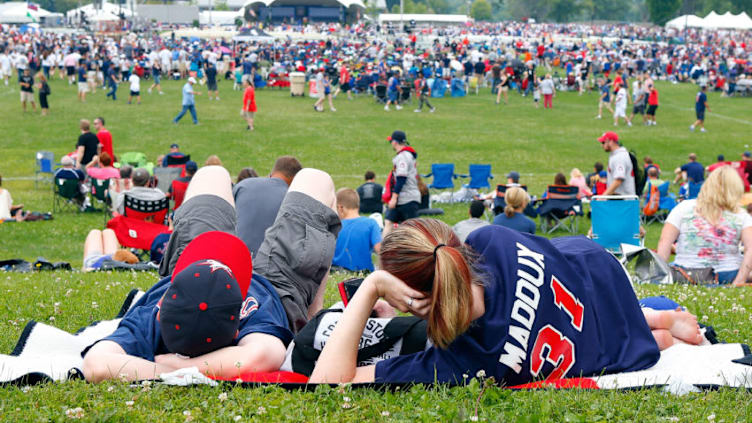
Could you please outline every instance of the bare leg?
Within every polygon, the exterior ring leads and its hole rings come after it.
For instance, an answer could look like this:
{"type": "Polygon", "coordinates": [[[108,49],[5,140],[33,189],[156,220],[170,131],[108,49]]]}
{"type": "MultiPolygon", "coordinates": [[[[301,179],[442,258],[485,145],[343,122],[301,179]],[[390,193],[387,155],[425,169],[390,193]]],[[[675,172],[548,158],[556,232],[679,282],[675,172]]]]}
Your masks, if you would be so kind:
{"type": "Polygon", "coordinates": [[[83,255],[83,259],[92,254],[103,254],[104,250],[103,240],[101,231],[94,229],[89,232],[85,241],[83,255]]]}
{"type": "Polygon", "coordinates": [[[384,237],[389,234],[392,230],[394,226],[394,222],[391,221],[387,219],[387,220],[384,221],[384,226],[383,230],[382,237],[384,237]]]}
{"type": "Polygon", "coordinates": [[[663,329],[651,330],[660,350],[662,351],[675,344],[675,339],[671,335],[670,331],[663,329]]]}
{"type": "Polygon", "coordinates": [[[102,244],[103,248],[103,254],[114,254],[119,248],[119,244],[115,232],[111,229],[104,229],[101,233],[102,244]]]}
{"type": "Polygon", "coordinates": [[[334,182],[329,174],[321,170],[310,168],[305,168],[299,171],[291,183],[288,192],[301,192],[315,199],[330,208],[336,212],[336,196],[334,188],[334,182]]]}
{"type": "Polygon", "coordinates": [[[206,166],[199,169],[193,177],[186,191],[184,202],[186,202],[193,197],[206,194],[215,195],[225,200],[234,207],[234,198],[232,194],[232,185],[231,178],[227,170],[220,166],[206,166]]]}

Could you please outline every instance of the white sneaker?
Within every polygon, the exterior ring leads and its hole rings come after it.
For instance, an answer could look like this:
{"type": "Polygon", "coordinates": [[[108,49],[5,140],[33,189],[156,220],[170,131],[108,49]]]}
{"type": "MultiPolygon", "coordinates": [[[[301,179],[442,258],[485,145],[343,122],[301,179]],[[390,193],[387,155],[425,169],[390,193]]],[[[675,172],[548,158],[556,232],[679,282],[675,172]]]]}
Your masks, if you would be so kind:
{"type": "Polygon", "coordinates": [[[626,124],[630,127],[632,127],[632,123],[630,122],[629,122],[626,124]]]}
{"type": "Polygon", "coordinates": [[[602,119],[602,116],[600,115],[598,115],[594,118],[598,119],[602,119]]]}
{"type": "Polygon", "coordinates": [[[333,112],[334,112],[338,111],[334,108],[329,109],[333,112]]]}
{"type": "Polygon", "coordinates": [[[159,95],[164,95],[164,93],[165,92],[161,91],[160,90],[159,95]]]}
{"type": "Polygon", "coordinates": [[[436,109],[435,108],[431,108],[430,111],[430,113],[434,113],[436,109]]]}
{"type": "Polygon", "coordinates": [[[415,113],[419,113],[422,111],[418,109],[415,109],[414,111],[415,113]]]}
{"type": "Polygon", "coordinates": [[[397,105],[394,107],[398,110],[400,110],[403,108],[401,107],[403,106],[397,105]]]}
{"type": "Polygon", "coordinates": [[[152,89],[150,88],[146,91],[150,94],[152,93],[152,89]]]}
{"type": "Polygon", "coordinates": [[[389,107],[387,106],[385,106],[384,109],[386,111],[390,111],[389,107]]]}
{"type": "Polygon", "coordinates": [[[695,126],[694,125],[690,125],[689,129],[691,130],[689,131],[693,131],[695,130],[695,126]]]}
{"type": "Polygon", "coordinates": [[[700,131],[700,132],[704,133],[707,132],[705,128],[701,128],[700,131]]]}

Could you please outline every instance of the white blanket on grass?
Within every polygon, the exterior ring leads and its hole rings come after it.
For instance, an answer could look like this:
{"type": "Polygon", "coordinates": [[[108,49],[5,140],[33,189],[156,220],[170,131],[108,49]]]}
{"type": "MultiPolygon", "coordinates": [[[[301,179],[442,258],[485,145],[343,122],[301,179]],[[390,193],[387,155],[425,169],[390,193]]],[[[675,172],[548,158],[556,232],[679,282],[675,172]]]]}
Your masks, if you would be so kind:
{"type": "MultiPolygon", "coordinates": [[[[662,352],[659,361],[652,367],[646,370],[607,375],[590,378],[602,389],[626,389],[655,386],[667,387],[669,391],[680,394],[704,388],[724,386],[752,389],[752,354],[745,344],[715,344],[699,346],[676,345],[662,352]]],[[[32,321],[25,328],[13,352],[9,355],[0,355],[0,384],[29,384],[50,381],[62,381],[83,376],[81,352],[88,346],[110,334],[117,328],[120,318],[144,293],[134,291],[128,296],[117,318],[95,323],[74,334],[69,333],[45,324],[32,321]]],[[[204,377],[198,374],[191,380],[191,369],[183,369],[176,374],[172,384],[184,384],[207,383],[204,377]]],[[[165,380],[170,383],[169,375],[165,380]]]]}

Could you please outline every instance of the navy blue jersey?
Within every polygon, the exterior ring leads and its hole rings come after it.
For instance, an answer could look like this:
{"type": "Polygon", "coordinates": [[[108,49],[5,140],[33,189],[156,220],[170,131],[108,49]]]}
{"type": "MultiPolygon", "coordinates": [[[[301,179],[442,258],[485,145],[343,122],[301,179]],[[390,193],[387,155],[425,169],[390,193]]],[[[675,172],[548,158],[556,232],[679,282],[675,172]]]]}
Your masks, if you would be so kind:
{"type": "Polygon", "coordinates": [[[644,369],[658,361],[659,351],[645,320],[625,271],[614,257],[597,244],[583,237],[564,237],[551,240],[518,232],[494,224],[474,230],[465,241],[479,254],[484,276],[485,313],[471,324],[470,328],[444,350],[434,347],[419,353],[392,358],[376,363],[375,378],[377,382],[434,382],[463,383],[463,375],[475,376],[480,369],[500,382],[512,385],[548,378],[575,377],[644,369]]]}
{"type": "MultiPolygon", "coordinates": [[[[146,293],[128,312],[121,321],[116,331],[103,339],[115,342],[121,346],[127,354],[145,359],[154,362],[154,356],[171,352],[166,347],[162,339],[160,325],[157,319],[158,304],[170,284],[170,277],[166,277],[149,289],[146,293]]],[[[287,316],[276,292],[271,283],[259,275],[254,274],[246,299],[241,308],[239,332],[233,344],[236,345],[245,336],[251,333],[263,333],[278,337],[286,346],[292,339],[293,335],[289,328],[287,316]]],[[[81,354],[86,355],[88,348],[81,354]]]]}
{"type": "Polygon", "coordinates": [[[702,112],[705,111],[706,107],[707,97],[705,93],[701,91],[697,93],[696,97],[696,101],[695,105],[696,111],[702,112]]]}

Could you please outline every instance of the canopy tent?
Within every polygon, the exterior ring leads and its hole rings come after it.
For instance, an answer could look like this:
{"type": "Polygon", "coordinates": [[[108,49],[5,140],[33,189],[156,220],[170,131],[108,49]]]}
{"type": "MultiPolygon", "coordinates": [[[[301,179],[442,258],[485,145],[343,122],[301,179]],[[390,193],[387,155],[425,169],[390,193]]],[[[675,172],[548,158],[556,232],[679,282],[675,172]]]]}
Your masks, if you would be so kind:
{"type": "Polygon", "coordinates": [[[243,20],[243,15],[241,11],[203,11],[199,13],[199,24],[204,25],[230,25],[234,26],[237,19],[243,20]]]}
{"type": "Polygon", "coordinates": [[[378,15],[378,21],[381,26],[387,23],[405,22],[408,23],[413,21],[417,24],[442,24],[446,25],[453,24],[465,24],[474,21],[471,17],[464,15],[442,14],[397,14],[386,13],[378,15]]]}
{"type": "Polygon", "coordinates": [[[682,29],[687,28],[702,28],[704,23],[704,19],[694,15],[684,15],[668,21],[665,25],[666,28],[682,29]]]}
{"type": "Polygon", "coordinates": [[[43,17],[50,16],[52,13],[36,5],[25,2],[7,2],[5,3],[0,3],[0,23],[11,23],[15,24],[34,23],[40,22],[43,17]]]}
{"type": "Polygon", "coordinates": [[[239,33],[233,37],[233,41],[238,42],[273,42],[275,38],[261,30],[256,28],[245,28],[239,33]]]}
{"type": "Polygon", "coordinates": [[[127,7],[103,1],[100,8],[97,7],[95,3],[88,4],[78,8],[70,10],[66,14],[73,23],[78,23],[83,13],[87,20],[96,22],[109,21],[116,21],[120,19],[120,12],[127,18],[134,17],[134,13],[127,7]]]}

